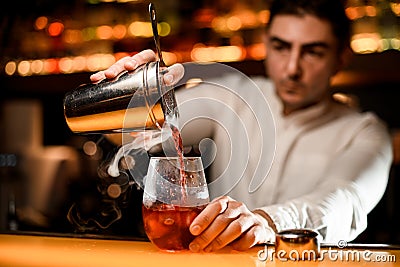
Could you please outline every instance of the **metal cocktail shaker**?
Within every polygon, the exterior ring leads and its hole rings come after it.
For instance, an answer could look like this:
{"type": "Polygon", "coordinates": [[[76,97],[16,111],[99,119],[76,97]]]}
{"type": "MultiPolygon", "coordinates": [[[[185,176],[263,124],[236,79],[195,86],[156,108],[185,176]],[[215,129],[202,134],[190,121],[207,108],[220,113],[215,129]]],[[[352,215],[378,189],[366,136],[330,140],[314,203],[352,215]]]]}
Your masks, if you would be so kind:
{"type": "Polygon", "coordinates": [[[163,78],[163,74],[168,71],[162,58],[157,27],[156,15],[154,5],[150,2],[149,7],[150,20],[152,24],[153,34],[159,60],[154,62],[149,62],[141,66],[134,71],[124,73],[118,77],[112,80],[105,80],[96,84],[85,84],[80,86],[74,90],[67,93],[64,98],[64,115],[69,128],[76,133],[96,133],[119,132],[126,132],[150,130],[161,130],[163,123],[167,117],[176,118],[178,114],[177,106],[173,89],[165,84],[163,78]]]}
{"type": "Polygon", "coordinates": [[[95,84],[84,84],[66,94],[64,98],[64,113],[66,121],[70,129],[76,133],[92,133],[125,132],[151,130],[160,130],[167,116],[177,116],[177,106],[173,89],[165,84],[163,80],[163,74],[167,69],[163,70],[160,65],[160,61],[146,63],[132,72],[126,72],[113,80],[105,81],[95,84]]]}

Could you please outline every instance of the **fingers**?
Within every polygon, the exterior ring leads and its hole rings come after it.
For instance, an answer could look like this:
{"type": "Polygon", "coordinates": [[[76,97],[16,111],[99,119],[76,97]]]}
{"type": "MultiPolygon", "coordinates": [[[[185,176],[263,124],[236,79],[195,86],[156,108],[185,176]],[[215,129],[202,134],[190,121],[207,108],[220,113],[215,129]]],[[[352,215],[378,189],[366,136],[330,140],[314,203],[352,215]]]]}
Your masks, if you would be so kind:
{"type": "Polygon", "coordinates": [[[111,79],[115,78],[118,74],[126,70],[124,65],[128,62],[132,62],[127,65],[130,66],[137,63],[136,62],[134,58],[129,56],[122,58],[116,62],[107,69],[102,71],[100,71],[90,76],[90,80],[95,83],[100,81],[104,79],[111,79]]]}
{"type": "MultiPolygon", "coordinates": [[[[151,61],[156,61],[156,55],[152,50],[148,49],[149,50],[144,50],[132,56],[129,56],[122,58],[109,67],[108,69],[94,73],[90,77],[91,83],[96,83],[102,80],[107,79],[112,79],[116,77],[124,71],[130,71],[134,70],[141,65],[151,61]]],[[[182,78],[184,74],[184,68],[182,64],[175,64],[167,68],[169,69],[164,76],[164,80],[167,85],[173,85],[179,82],[182,78]]]]}
{"type": "Polygon", "coordinates": [[[98,72],[97,72],[91,75],[90,78],[90,79],[92,83],[96,83],[106,78],[105,73],[104,75],[104,71],[100,71],[98,72]]]}
{"type": "Polygon", "coordinates": [[[205,247],[204,251],[209,252],[218,250],[226,246],[235,240],[242,236],[247,230],[253,226],[253,222],[250,218],[249,220],[245,214],[240,216],[232,219],[230,223],[224,228],[221,227],[226,224],[226,220],[231,218],[221,218],[221,221],[224,220],[225,222],[221,222],[219,229],[216,226],[213,230],[211,226],[205,233],[206,234],[208,230],[212,233],[217,231],[222,228],[222,231],[219,232],[219,234],[212,238],[212,242],[211,242],[205,247]]]}
{"type": "Polygon", "coordinates": [[[262,243],[259,240],[264,237],[265,231],[265,230],[260,227],[252,227],[246,232],[238,239],[231,243],[232,248],[239,251],[243,251],[248,249],[248,248],[252,247],[257,244],[262,243]]]}
{"type": "MultiPolygon", "coordinates": [[[[232,209],[228,208],[229,209],[217,218],[220,222],[214,224],[205,231],[205,235],[207,231],[219,233],[212,240],[205,248],[204,251],[208,252],[218,250],[238,239],[241,240],[243,237],[244,233],[248,232],[255,225],[255,221],[253,216],[247,209],[243,203],[235,202],[232,209]]],[[[249,235],[247,242],[243,242],[243,246],[250,245],[255,241],[253,240],[249,240],[255,236],[249,235]]],[[[247,246],[248,249],[250,246],[247,246]]]]}
{"type": "MultiPolygon", "coordinates": [[[[255,217],[247,208],[243,203],[235,201],[228,197],[221,197],[210,203],[206,208],[193,222],[190,229],[192,233],[197,236],[192,242],[189,247],[191,251],[196,252],[203,250],[206,252],[216,251],[226,246],[239,238],[251,228],[255,225],[255,217]]],[[[244,242],[242,246],[251,245],[256,241],[251,240],[244,242]]]]}
{"type": "Polygon", "coordinates": [[[191,233],[197,237],[190,243],[189,248],[192,252],[197,252],[202,251],[209,252],[218,250],[228,245],[237,250],[245,250],[257,244],[262,244],[273,237],[273,230],[267,231],[265,219],[259,215],[250,211],[246,205],[231,198],[225,196],[216,199],[209,204],[195,219],[192,223],[190,229],[191,233]]]}
{"type": "Polygon", "coordinates": [[[189,229],[192,234],[199,237],[195,238],[193,242],[189,245],[189,249],[194,252],[198,252],[204,249],[211,240],[213,240],[214,235],[219,233],[213,233],[209,231],[207,233],[203,233],[214,221],[217,216],[225,211],[228,207],[229,197],[220,197],[211,202],[207,206],[193,221],[189,229]]]}
{"type": "Polygon", "coordinates": [[[124,62],[124,66],[126,70],[133,70],[137,68],[139,66],[148,62],[157,60],[156,59],[156,57],[155,52],[149,49],[146,49],[132,56],[133,57],[128,57],[128,60],[124,62]]]}
{"type": "Polygon", "coordinates": [[[184,75],[184,68],[182,64],[175,64],[169,67],[168,66],[168,71],[164,76],[164,82],[168,85],[170,86],[176,84],[181,80],[184,75]]]}
{"type": "Polygon", "coordinates": [[[131,71],[135,69],[139,66],[148,62],[156,60],[156,55],[152,50],[148,49],[140,52],[132,56],[129,56],[122,58],[116,62],[107,69],[106,70],[97,72],[90,76],[90,79],[93,83],[98,82],[104,79],[112,79],[119,75],[122,72],[126,70],[131,71]]]}
{"type": "Polygon", "coordinates": [[[229,198],[227,197],[220,197],[209,203],[205,209],[194,219],[190,227],[190,232],[194,235],[196,236],[202,233],[214,220],[219,214],[224,212],[227,208],[228,206],[229,198]]]}

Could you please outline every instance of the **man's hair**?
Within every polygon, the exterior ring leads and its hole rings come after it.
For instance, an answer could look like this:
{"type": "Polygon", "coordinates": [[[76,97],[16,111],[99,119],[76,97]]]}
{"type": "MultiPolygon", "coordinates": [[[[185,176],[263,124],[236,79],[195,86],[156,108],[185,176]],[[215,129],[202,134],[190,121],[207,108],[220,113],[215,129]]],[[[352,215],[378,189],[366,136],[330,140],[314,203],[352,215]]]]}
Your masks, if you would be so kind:
{"type": "Polygon", "coordinates": [[[270,7],[270,24],[277,15],[294,15],[299,16],[312,15],[317,17],[320,19],[328,21],[331,25],[333,33],[336,37],[338,41],[340,50],[341,50],[348,46],[350,42],[351,32],[351,24],[345,12],[345,4],[344,0],[272,0],[270,7]]]}

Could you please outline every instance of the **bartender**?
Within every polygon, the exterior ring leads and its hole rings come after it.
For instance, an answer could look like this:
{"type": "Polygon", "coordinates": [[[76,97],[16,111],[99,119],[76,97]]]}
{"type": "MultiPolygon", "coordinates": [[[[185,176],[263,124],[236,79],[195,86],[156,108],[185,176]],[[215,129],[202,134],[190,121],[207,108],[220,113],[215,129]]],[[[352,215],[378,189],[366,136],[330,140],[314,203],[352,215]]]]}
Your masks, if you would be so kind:
{"type": "MultiPolygon", "coordinates": [[[[205,83],[176,93],[181,119],[187,122],[182,130],[183,143],[195,140],[204,140],[206,134],[215,141],[217,147],[215,160],[210,167],[209,180],[234,181],[238,183],[219,183],[219,187],[209,188],[213,199],[191,224],[190,230],[196,237],[190,245],[191,252],[215,251],[229,245],[238,250],[245,250],[257,244],[273,241],[277,231],[296,228],[309,228],[317,231],[325,242],[351,241],[367,228],[367,214],[375,207],[385,192],[392,160],[391,139],[385,124],[372,112],[363,113],[333,99],[330,86],[332,77],[345,66],[351,55],[349,46],[350,36],[350,25],[341,0],[274,0],[270,7],[270,18],[264,38],[267,52],[265,63],[268,78],[255,76],[253,80],[267,102],[273,117],[276,139],[272,165],[263,155],[269,155],[270,146],[264,145],[263,138],[257,131],[248,131],[244,134],[236,133],[229,136],[231,146],[226,146],[226,132],[212,124],[189,119],[199,117],[209,107],[202,105],[200,109],[183,103],[213,97],[213,90],[208,89],[205,83]],[[254,154],[243,151],[246,156],[246,168],[242,170],[240,147],[249,148],[240,144],[247,143],[262,150],[254,154]],[[249,183],[255,179],[263,182],[253,191],[249,190],[249,183]],[[238,164],[222,164],[236,160],[238,164]],[[266,171],[257,172],[263,165],[266,171]],[[239,147],[233,155],[234,145],[239,147]],[[254,177],[260,173],[267,177],[254,177]]],[[[133,56],[121,59],[106,70],[91,75],[91,82],[97,82],[105,78],[112,79],[125,70],[133,70],[142,63],[155,60],[155,54],[148,49],[133,56]]],[[[167,83],[176,84],[187,70],[182,64],[174,64],[164,78],[167,83]]],[[[232,73],[220,73],[214,80],[223,85],[240,86],[242,80],[232,73]]],[[[241,115],[241,101],[230,100],[230,96],[218,95],[245,120],[247,115],[241,115]]],[[[226,118],[231,113],[217,112],[214,116],[222,121],[235,123],[235,118],[226,118]]],[[[264,101],[260,98],[260,106],[252,102],[252,110],[263,113],[264,101]]],[[[241,91],[249,98],[256,90],[242,86],[241,91]]]]}

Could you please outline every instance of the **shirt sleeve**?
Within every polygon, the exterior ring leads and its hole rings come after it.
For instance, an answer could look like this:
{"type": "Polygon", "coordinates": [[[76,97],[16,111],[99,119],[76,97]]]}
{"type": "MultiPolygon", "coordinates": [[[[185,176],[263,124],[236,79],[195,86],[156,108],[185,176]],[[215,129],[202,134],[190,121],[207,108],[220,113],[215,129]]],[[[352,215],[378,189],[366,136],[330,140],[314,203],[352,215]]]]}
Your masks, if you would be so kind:
{"type": "Polygon", "coordinates": [[[390,136],[385,126],[374,116],[370,115],[364,122],[362,126],[352,137],[350,141],[333,160],[326,171],[322,181],[312,193],[284,202],[258,209],[268,214],[275,225],[277,231],[296,228],[312,228],[320,233],[324,242],[336,243],[340,240],[350,241],[357,237],[367,227],[367,214],[375,207],[382,197],[386,189],[392,160],[392,149],[390,136]]]}

